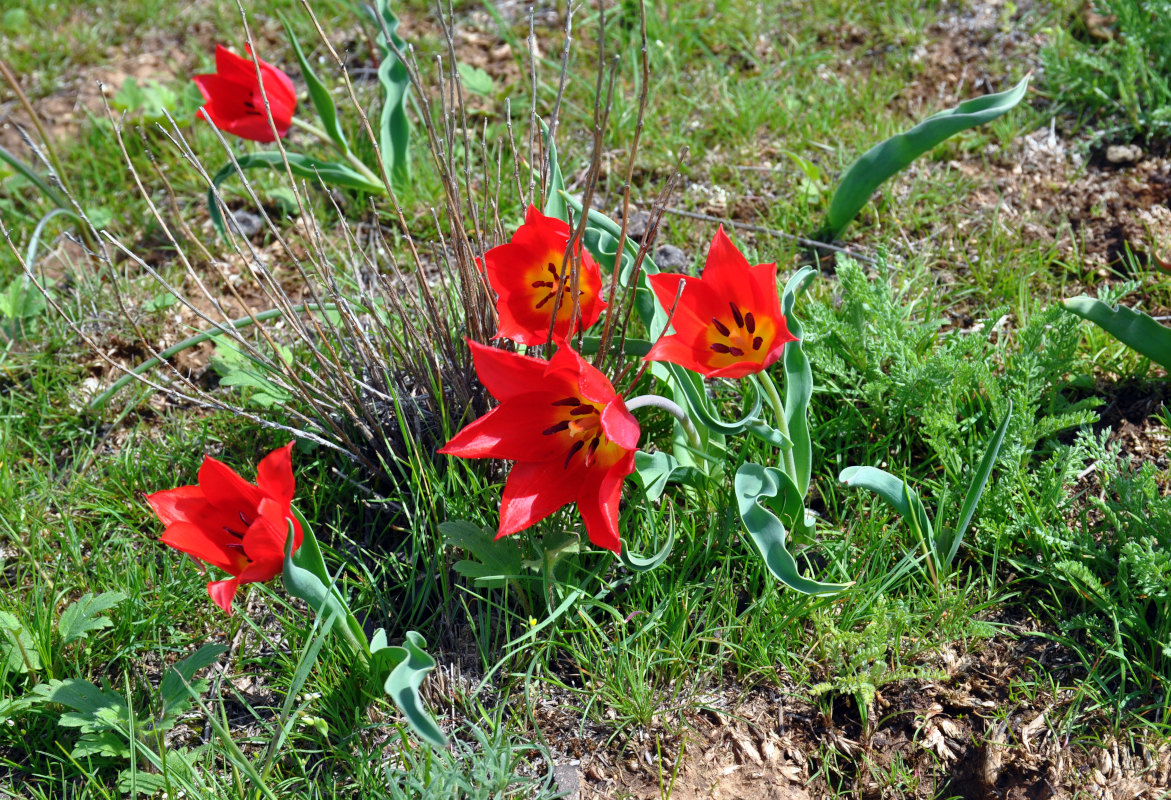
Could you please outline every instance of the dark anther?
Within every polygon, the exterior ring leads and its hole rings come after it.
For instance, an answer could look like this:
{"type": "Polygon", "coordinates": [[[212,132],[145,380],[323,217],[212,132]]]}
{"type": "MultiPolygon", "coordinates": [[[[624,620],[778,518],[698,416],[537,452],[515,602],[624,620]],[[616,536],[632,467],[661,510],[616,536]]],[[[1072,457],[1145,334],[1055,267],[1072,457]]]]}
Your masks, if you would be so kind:
{"type": "Polygon", "coordinates": [[[763,341],[762,337],[758,336],[753,339],[752,345],[754,350],[759,350],[762,345],[763,341]]]}
{"type": "Polygon", "coordinates": [[[579,416],[589,414],[596,413],[596,409],[594,406],[586,404],[582,404],[571,410],[570,414],[574,416],[579,416]]]}
{"type": "Polygon", "coordinates": [[[738,307],[733,303],[729,303],[731,310],[737,326],[744,327],[745,321],[738,307]]]}
{"type": "Polygon", "coordinates": [[[555,296],[553,293],[550,293],[541,300],[536,304],[535,309],[539,309],[555,296]]]}
{"type": "Polygon", "coordinates": [[[717,318],[713,317],[712,319],[712,323],[721,334],[726,337],[730,335],[730,331],[729,328],[719,321],[717,318]]]}
{"type": "Polygon", "coordinates": [[[562,420],[547,428],[541,432],[545,435],[551,435],[568,429],[570,425],[570,420],[562,420]]]}
{"type": "Polygon", "coordinates": [[[536,288],[545,287],[552,288],[554,284],[552,281],[536,281],[531,283],[531,288],[536,288]]]}
{"type": "Polygon", "coordinates": [[[551,404],[554,406],[576,406],[580,405],[580,400],[575,397],[570,397],[556,401],[551,404]]]}
{"type": "Polygon", "coordinates": [[[591,466],[595,457],[596,451],[600,444],[600,438],[596,436],[591,440],[586,456],[586,465],[591,466]]]}
{"type": "Polygon", "coordinates": [[[238,539],[243,539],[244,534],[233,530],[225,526],[222,528],[230,535],[238,539]]]}
{"type": "Polygon", "coordinates": [[[737,347],[729,347],[729,353],[734,356],[739,357],[744,355],[744,351],[737,347]]]}
{"type": "Polygon", "coordinates": [[[568,453],[564,463],[564,468],[568,468],[570,461],[574,455],[581,450],[585,443],[581,440],[579,440],[574,442],[568,453]]]}
{"type": "Polygon", "coordinates": [[[749,334],[754,333],[755,329],[755,321],[753,316],[751,312],[744,314],[745,327],[749,334]]]}
{"type": "Polygon", "coordinates": [[[727,345],[720,343],[714,343],[710,345],[710,349],[718,353],[725,354],[731,353],[731,348],[727,345]]]}

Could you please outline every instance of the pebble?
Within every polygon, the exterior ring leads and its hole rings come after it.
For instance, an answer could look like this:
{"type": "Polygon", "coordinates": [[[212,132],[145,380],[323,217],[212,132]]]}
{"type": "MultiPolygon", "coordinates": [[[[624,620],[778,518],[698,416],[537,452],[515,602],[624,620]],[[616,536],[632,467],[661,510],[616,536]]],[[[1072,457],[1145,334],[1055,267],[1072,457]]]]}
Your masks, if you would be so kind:
{"type": "Polygon", "coordinates": [[[1136,162],[1142,158],[1143,154],[1141,147],[1134,145],[1109,145],[1106,151],[1106,160],[1110,163],[1114,164],[1131,163],[1136,162]]]}
{"type": "Polygon", "coordinates": [[[691,260],[683,250],[673,245],[667,244],[659,247],[655,253],[654,260],[656,264],[660,269],[670,271],[682,271],[691,266],[691,260]]]}
{"type": "Polygon", "coordinates": [[[244,210],[239,210],[231,213],[229,220],[229,226],[235,232],[237,232],[245,238],[250,238],[260,232],[263,226],[263,221],[260,216],[251,212],[244,210]]]}

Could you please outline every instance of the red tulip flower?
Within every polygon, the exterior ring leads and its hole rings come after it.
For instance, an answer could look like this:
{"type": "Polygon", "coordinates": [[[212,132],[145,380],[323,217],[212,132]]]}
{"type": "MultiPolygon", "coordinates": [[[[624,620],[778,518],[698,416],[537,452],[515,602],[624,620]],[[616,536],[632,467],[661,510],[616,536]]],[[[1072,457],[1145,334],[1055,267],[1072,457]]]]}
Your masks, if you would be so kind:
{"type": "Polygon", "coordinates": [[[780,358],[786,343],[797,340],[788,330],[776,288],[776,263],[750,266],[723,231],[721,226],[712,241],[701,278],[671,274],[648,275],[653,292],[665,309],[675,308],[671,323],[676,333],[659,338],[645,359],[671,362],[708,377],[741,378],[764,370],[780,358]],[[676,305],[680,283],[683,288],[676,305]]]}
{"type": "Polygon", "coordinates": [[[456,434],[439,452],[467,458],[501,458],[515,461],[504,488],[497,539],[528,528],[571,502],[576,502],[591,543],[620,553],[618,524],[622,483],[634,468],[634,456],[640,434],[639,426],[605,376],[563,342],[550,362],[469,342],[478,376],[500,405],[456,434]]]}
{"type": "MultiPolygon", "coordinates": [[[[205,102],[196,114],[207,119],[218,129],[246,139],[262,142],[271,142],[287,134],[296,106],[296,93],[292,81],[283,71],[260,59],[253,60],[239,56],[217,44],[216,51],[216,73],[193,76],[205,102]],[[276,131],[275,137],[266,112],[256,70],[258,64],[276,131]]],[[[246,52],[252,56],[250,46],[245,45],[246,52]]]]}
{"type": "Polygon", "coordinates": [[[570,329],[574,303],[571,267],[564,264],[570,233],[566,221],[544,215],[530,204],[524,223],[507,243],[488,250],[483,259],[487,280],[498,296],[497,309],[499,320],[498,338],[507,338],[525,345],[541,345],[549,342],[550,325],[556,307],[556,321],[553,327],[553,341],[564,339],[596,323],[607,304],[602,299],[602,281],[599,268],[590,255],[577,244],[574,251],[578,274],[576,292],[580,315],[577,325],[570,329]]]}
{"type": "Polygon", "coordinates": [[[301,546],[302,529],[290,510],[296,484],[291,470],[291,442],[266,456],[258,466],[257,484],[251,484],[222,462],[206,455],[198,475],[198,484],[155,493],[145,497],[166,528],[160,540],[165,544],[231,574],[232,579],[209,582],[207,588],[211,599],[226,612],[231,613],[231,604],[239,584],[267,581],[282,572],[289,521],[293,522],[295,532],[293,550],[301,546]]]}

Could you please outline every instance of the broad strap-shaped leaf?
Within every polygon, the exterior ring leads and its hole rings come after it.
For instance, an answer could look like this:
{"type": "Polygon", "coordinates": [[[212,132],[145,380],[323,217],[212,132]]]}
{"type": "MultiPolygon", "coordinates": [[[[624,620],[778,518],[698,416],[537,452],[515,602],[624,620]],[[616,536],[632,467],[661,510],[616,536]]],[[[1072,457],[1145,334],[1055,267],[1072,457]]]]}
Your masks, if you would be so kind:
{"type": "Polygon", "coordinates": [[[278,16],[292,46],[311,100],[322,123],[322,128],[344,153],[349,153],[349,145],[339,123],[336,106],[327,88],[318,77],[305,55],[292,29],[284,15],[278,12],[278,16]]]}
{"type": "Polygon", "coordinates": [[[127,599],[123,593],[115,591],[101,593],[95,597],[91,592],[84,595],[64,610],[58,622],[58,628],[63,646],[68,645],[77,640],[86,637],[88,632],[110,627],[112,623],[108,618],[99,616],[102,612],[110,609],[127,599]]]}
{"type": "Polygon", "coordinates": [[[933,526],[921,501],[916,492],[903,480],[879,468],[867,466],[852,466],[843,470],[839,476],[839,481],[849,486],[868,489],[876,493],[901,515],[907,523],[923,536],[924,542],[934,542],[933,526]]]}
{"type": "Polygon", "coordinates": [[[391,10],[389,0],[376,0],[377,16],[375,22],[378,32],[376,40],[380,48],[381,60],[378,70],[378,77],[384,92],[379,128],[379,142],[383,164],[394,184],[398,186],[406,186],[410,180],[409,146],[410,134],[410,124],[406,114],[406,106],[410,85],[409,75],[406,67],[398,57],[391,45],[401,53],[406,53],[406,44],[397,34],[399,20],[391,10]]]}
{"type": "Polygon", "coordinates": [[[567,205],[563,196],[564,188],[564,179],[558,160],[556,147],[551,135],[551,131],[544,120],[540,120],[541,129],[544,137],[549,173],[545,202],[543,213],[547,216],[569,222],[567,205]]]}
{"type": "Polygon", "coordinates": [[[908,131],[896,135],[871,148],[850,167],[841,180],[832,198],[824,227],[815,237],[825,241],[836,239],[882,183],[905,168],[916,158],[958,132],[993,120],[1015,107],[1025,95],[1029,80],[1028,75],[1011,90],[965,101],[954,107],[931,116],[908,131]]]}
{"type": "Polygon", "coordinates": [[[1004,418],[993,435],[970,484],[964,500],[956,527],[950,534],[945,530],[941,530],[934,543],[935,556],[938,564],[947,568],[952,563],[974,515],[977,506],[1003,445],[1012,415],[1012,403],[1010,399],[1004,418]]]}
{"type": "Polygon", "coordinates": [[[820,582],[805,578],[799,573],[796,562],[787,546],[788,534],[778,515],[791,519],[801,519],[804,514],[803,496],[789,478],[781,470],[746,462],[738,470],[735,476],[734,487],[740,518],[748,532],[750,539],[764,560],[767,567],[774,577],[794,590],[807,594],[827,594],[841,591],[853,584],[820,582]]]}
{"type": "Polygon", "coordinates": [[[758,423],[762,402],[760,391],[754,391],[752,404],[750,410],[737,420],[730,422],[721,419],[704,392],[703,377],[673,363],[665,362],[665,366],[673,379],[672,384],[680,388],[684,406],[693,421],[712,432],[724,436],[737,435],[751,428],[758,423]]]}
{"type": "Polygon", "coordinates": [[[793,451],[793,459],[797,474],[793,477],[802,498],[807,494],[811,478],[812,464],[812,447],[808,419],[808,410],[812,393],[813,381],[810,363],[803,350],[803,327],[793,312],[796,297],[804,287],[818,272],[812,267],[804,267],[789,278],[782,293],[781,308],[788,329],[798,340],[785,345],[782,364],[785,377],[784,396],[785,419],[793,451]]]}
{"type": "Polygon", "coordinates": [[[324,619],[336,616],[335,622],[345,638],[352,644],[359,657],[366,658],[369,653],[369,644],[364,631],[353,615],[337,588],[325,565],[311,527],[295,508],[294,513],[301,525],[303,536],[301,546],[293,553],[294,530],[291,520],[287,537],[283,573],[283,583],[290,594],[303,600],[324,619]]]}
{"type": "MultiPolygon", "coordinates": [[[[319,182],[379,195],[385,194],[385,187],[379,183],[375,183],[344,163],[327,161],[293,153],[286,153],[290,170],[295,176],[312,181],[315,185],[319,182]]],[[[243,170],[260,167],[270,167],[283,168],[285,162],[280,153],[273,150],[239,156],[235,164],[228,163],[214,175],[208,193],[209,215],[218,233],[225,235],[225,222],[215,197],[215,190],[229,177],[236,173],[236,163],[243,170]]]]}
{"type": "Polygon", "coordinates": [[[1171,372],[1171,328],[1162,325],[1145,313],[1119,305],[1111,305],[1100,300],[1086,296],[1077,296],[1063,301],[1063,306],[1067,311],[1094,323],[1123,343],[1171,372]]]}
{"type": "Polygon", "coordinates": [[[436,662],[425,650],[426,640],[415,631],[408,631],[403,646],[393,647],[388,645],[385,630],[379,629],[374,635],[371,644],[372,666],[376,668],[376,675],[387,674],[382,688],[403,714],[409,726],[420,738],[436,747],[446,747],[448,740],[436,722],[424,708],[419,689],[427,674],[435,668],[436,662]]]}
{"type": "MultiPolygon", "coordinates": [[[[642,556],[630,551],[629,547],[623,542],[619,559],[628,570],[635,573],[643,573],[651,571],[664,563],[672,551],[675,541],[674,527],[668,527],[666,538],[662,546],[650,556],[642,556]]],[[[653,514],[654,510],[648,510],[648,513],[653,514]]]]}

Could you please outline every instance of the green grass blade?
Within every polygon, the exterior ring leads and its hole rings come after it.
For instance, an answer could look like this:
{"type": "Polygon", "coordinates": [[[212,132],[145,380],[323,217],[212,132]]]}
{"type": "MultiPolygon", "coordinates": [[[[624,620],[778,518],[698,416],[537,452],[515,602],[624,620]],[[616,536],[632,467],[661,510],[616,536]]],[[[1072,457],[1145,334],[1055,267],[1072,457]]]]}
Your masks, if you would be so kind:
{"type": "Polygon", "coordinates": [[[941,565],[948,568],[953,560],[966,533],[984,489],[1003,445],[1012,413],[1012,404],[1010,399],[1004,418],[992,437],[970,485],[961,508],[959,520],[948,542],[946,531],[941,530],[939,538],[935,543],[935,554],[941,565]]]}
{"type": "Polygon", "coordinates": [[[23,161],[6,149],[0,146],[0,160],[6,163],[34,185],[44,195],[59,208],[70,208],[71,206],[66,199],[39,174],[23,161]]]}
{"type": "Polygon", "coordinates": [[[312,102],[320,118],[323,129],[344,153],[349,153],[348,142],[339,124],[336,106],[328,90],[318,77],[303,52],[298,40],[284,15],[278,12],[278,16],[291,43],[312,102]]]}
{"type": "Polygon", "coordinates": [[[776,579],[797,591],[807,594],[825,594],[839,592],[849,587],[851,583],[830,583],[814,581],[800,575],[794,558],[787,548],[788,534],[783,524],[773,510],[780,510],[785,516],[804,515],[802,497],[782,471],[747,462],[740,467],[735,476],[734,486],[740,517],[752,542],[764,560],[767,567],[776,579]]]}
{"type": "Polygon", "coordinates": [[[916,158],[958,132],[993,120],[1017,105],[1026,93],[1029,80],[1027,76],[1011,90],[970,100],[928,118],[910,130],[887,139],[869,150],[852,165],[841,180],[833,196],[823,229],[814,238],[830,241],[837,238],[882,183],[905,168],[916,158]]]}
{"type": "Polygon", "coordinates": [[[1123,306],[1113,305],[1083,295],[1063,300],[1063,305],[1066,310],[1094,323],[1126,345],[1166,369],[1171,370],[1171,329],[1162,325],[1146,314],[1123,306]]]}

